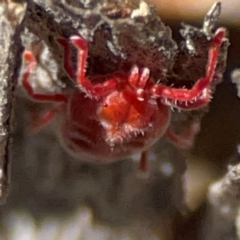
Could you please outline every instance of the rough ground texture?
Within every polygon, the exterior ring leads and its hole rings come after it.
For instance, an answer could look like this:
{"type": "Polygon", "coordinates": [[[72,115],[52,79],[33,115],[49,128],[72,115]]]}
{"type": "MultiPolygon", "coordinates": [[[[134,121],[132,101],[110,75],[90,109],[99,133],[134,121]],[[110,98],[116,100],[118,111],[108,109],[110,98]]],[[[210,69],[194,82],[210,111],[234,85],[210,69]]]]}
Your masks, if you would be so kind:
{"type": "Polygon", "coordinates": [[[21,51],[22,47],[20,37],[20,32],[23,28],[21,25],[22,19],[25,13],[24,6],[17,6],[17,4],[11,3],[7,3],[7,1],[0,1],[0,30],[1,34],[0,39],[0,106],[0,143],[1,147],[0,158],[0,199],[3,203],[8,192],[8,177],[10,169],[9,168],[9,161],[10,155],[9,146],[10,132],[12,128],[11,123],[12,114],[11,113],[13,102],[13,94],[18,81],[19,63],[21,60],[21,51]],[[15,14],[18,14],[17,18],[15,14]]]}
{"type": "MultiPolygon", "coordinates": [[[[61,147],[51,126],[34,135],[29,134],[28,128],[29,122],[27,117],[30,112],[42,109],[46,105],[29,102],[22,93],[18,93],[15,105],[15,130],[12,136],[13,142],[11,149],[12,161],[12,187],[7,203],[1,209],[1,239],[137,239],[174,239],[174,231],[172,227],[179,213],[186,213],[184,202],[184,190],[185,154],[175,148],[163,138],[151,150],[148,176],[142,176],[138,171],[138,162],[128,159],[109,165],[92,165],[85,163],[78,163],[69,157],[61,147]],[[91,219],[105,225],[104,227],[92,222],[91,219]]],[[[51,91],[67,87],[74,87],[61,67],[63,51],[54,39],[59,36],[67,38],[74,34],[80,34],[89,41],[89,54],[87,74],[92,75],[111,73],[118,70],[128,71],[133,64],[150,68],[152,77],[157,81],[180,87],[191,87],[196,80],[204,75],[210,41],[220,13],[220,4],[216,5],[208,14],[201,29],[185,25],[179,34],[180,25],[177,33],[179,40],[173,40],[171,29],[165,25],[157,15],[154,8],[142,2],[132,1],[91,0],[87,1],[61,0],[52,1],[30,0],[26,5],[24,1],[11,8],[13,3],[9,1],[0,1],[0,6],[4,14],[0,14],[1,34],[0,48],[4,50],[0,56],[1,84],[5,84],[2,103],[3,107],[2,113],[6,118],[0,121],[5,132],[1,149],[5,149],[8,142],[10,111],[13,101],[12,97],[21,65],[21,52],[23,47],[34,50],[40,64],[33,78],[36,87],[51,91]],[[19,19],[13,19],[12,10],[22,10],[19,19]],[[44,74],[46,82],[40,80],[44,74]]],[[[186,113],[174,113],[172,124],[178,130],[188,126],[193,121],[199,121],[207,109],[186,113]]],[[[216,75],[216,83],[220,83],[225,69],[228,44],[227,38],[221,49],[216,75]]],[[[4,164],[8,164],[9,153],[3,150],[4,164]]],[[[75,50],[72,48],[72,60],[75,61],[75,50]]],[[[213,84],[212,91],[216,90],[213,84]]]]}

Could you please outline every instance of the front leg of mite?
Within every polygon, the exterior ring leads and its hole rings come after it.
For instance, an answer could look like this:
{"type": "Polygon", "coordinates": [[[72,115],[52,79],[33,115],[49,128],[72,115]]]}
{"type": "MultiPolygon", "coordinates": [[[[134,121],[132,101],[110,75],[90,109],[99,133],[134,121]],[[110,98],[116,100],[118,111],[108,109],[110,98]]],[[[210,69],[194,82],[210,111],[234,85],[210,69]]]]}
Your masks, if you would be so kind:
{"type": "Polygon", "coordinates": [[[114,76],[113,75],[112,79],[107,79],[105,82],[101,83],[93,84],[91,81],[85,74],[87,66],[88,49],[87,42],[85,39],[79,36],[72,36],[70,39],[71,43],[74,45],[78,52],[77,54],[78,58],[76,73],[76,75],[74,69],[70,63],[69,61],[70,55],[70,49],[69,44],[67,40],[63,38],[58,38],[57,40],[64,48],[64,68],[67,73],[71,79],[76,81],[80,90],[81,90],[86,93],[87,96],[92,97],[99,97],[104,96],[116,89],[116,86],[117,82],[114,78],[114,76]]]}
{"type": "Polygon", "coordinates": [[[155,85],[151,90],[153,95],[162,99],[163,104],[165,103],[168,105],[176,107],[187,110],[188,109],[197,109],[204,106],[210,101],[211,97],[210,92],[210,85],[214,79],[214,76],[217,64],[219,54],[219,50],[224,40],[226,34],[226,30],[220,27],[216,32],[212,40],[208,55],[208,60],[206,68],[206,73],[205,77],[201,78],[195,83],[191,89],[173,88],[168,86],[160,85],[155,85]]]}

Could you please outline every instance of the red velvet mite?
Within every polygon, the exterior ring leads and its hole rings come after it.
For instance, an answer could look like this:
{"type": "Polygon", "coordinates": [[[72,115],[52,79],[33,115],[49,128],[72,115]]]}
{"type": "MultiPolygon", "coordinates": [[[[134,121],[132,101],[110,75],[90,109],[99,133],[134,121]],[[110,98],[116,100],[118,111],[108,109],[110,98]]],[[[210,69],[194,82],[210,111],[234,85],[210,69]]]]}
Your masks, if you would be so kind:
{"type": "MultiPolygon", "coordinates": [[[[215,33],[212,39],[208,54],[208,59],[205,74],[202,78],[198,79],[191,89],[179,88],[164,85],[155,79],[151,79],[148,67],[140,69],[138,66],[134,65],[129,72],[117,72],[107,75],[92,77],[91,78],[85,75],[88,53],[88,48],[87,41],[79,36],[71,36],[70,42],[66,39],[61,38],[57,39],[58,43],[62,45],[64,49],[64,68],[70,79],[76,82],[75,86],[60,93],[46,93],[44,94],[35,92],[29,81],[29,76],[34,70],[37,63],[34,54],[28,50],[24,50],[23,57],[27,65],[22,76],[22,84],[28,94],[33,100],[54,103],[52,108],[48,111],[39,119],[40,125],[44,125],[52,120],[54,116],[59,117],[60,121],[58,135],[62,144],[69,153],[76,158],[87,161],[97,161],[105,163],[115,161],[139,152],[142,152],[141,164],[141,168],[145,169],[146,152],[151,146],[165,134],[175,143],[183,147],[188,147],[193,143],[188,138],[176,135],[169,127],[171,116],[171,107],[175,107],[182,110],[189,110],[198,109],[205,106],[209,103],[211,96],[210,87],[214,77],[219,54],[219,50],[223,42],[225,35],[225,29],[219,28],[215,33]],[[70,62],[70,44],[74,45],[78,52],[77,68],[75,72],[70,62]]],[[[194,134],[194,127],[192,125],[191,134],[194,134]]]]}

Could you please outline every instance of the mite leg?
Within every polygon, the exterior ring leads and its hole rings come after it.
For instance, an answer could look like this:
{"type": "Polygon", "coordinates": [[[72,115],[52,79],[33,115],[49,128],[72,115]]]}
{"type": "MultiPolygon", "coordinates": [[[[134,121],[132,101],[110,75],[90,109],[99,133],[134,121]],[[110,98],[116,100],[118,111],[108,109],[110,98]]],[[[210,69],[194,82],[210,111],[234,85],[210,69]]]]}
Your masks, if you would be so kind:
{"type": "Polygon", "coordinates": [[[205,105],[210,99],[209,94],[210,93],[206,94],[206,98],[204,98],[204,90],[208,89],[214,78],[217,63],[219,54],[219,50],[223,42],[226,33],[225,29],[221,28],[216,31],[216,32],[212,40],[208,55],[208,61],[206,69],[206,75],[195,83],[191,89],[173,88],[168,86],[160,85],[155,85],[152,89],[152,94],[159,97],[163,99],[163,103],[166,102],[170,103],[173,102],[175,106],[179,107],[184,106],[185,110],[189,104],[191,109],[200,107],[205,105]]]}
{"type": "Polygon", "coordinates": [[[56,114],[62,110],[63,106],[63,105],[59,104],[61,105],[53,106],[53,107],[42,114],[37,114],[35,113],[31,114],[31,119],[30,130],[32,133],[36,133],[40,131],[40,130],[51,122],[56,115],[56,114]]]}
{"type": "Polygon", "coordinates": [[[166,133],[166,135],[177,148],[184,149],[188,149],[192,147],[194,143],[194,140],[196,135],[200,130],[200,123],[198,122],[193,122],[186,131],[179,135],[175,133],[171,127],[169,127],[166,133]]]}
{"type": "Polygon", "coordinates": [[[92,84],[92,83],[85,75],[87,64],[88,50],[87,41],[83,38],[79,36],[72,36],[70,39],[73,45],[77,48],[78,52],[78,55],[77,70],[75,75],[73,68],[70,63],[69,60],[70,54],[70,50],[67,39],[59,38],[57,40],[64,48],[64,68],[66,72],[67,72],[71,79],[76,79],[79,88],[89,96],[92,97],[100,97],[105,95],[112,91],[116,88],[116,81],[113,75],[112,79],[106,81],[102,83],[96,84],[92,84]]]}
{"type": "Polygon", "coordinates": [[[141,154],[140,162],[139,164],[139,168],[141,172],[146,172],[148,170],[148,166],[146,165],[148,165],[147,152],[148,151],[143,151],[141,154]]]}
{"type": "Polygon", "coordinates": [[[36,93],[32,87],[29,81],[30,74],[33,72],[37,63],[35,57],[31,51],[25,50],[23,54],[23,59],[27,62],[27,66],[24,72],[23,73],[21,81],[23,86],[28,94],[32,99],[37,101],[54,102],[67,102],[67,96],[61,93],[50,94],[40,93],[36,93]]]}

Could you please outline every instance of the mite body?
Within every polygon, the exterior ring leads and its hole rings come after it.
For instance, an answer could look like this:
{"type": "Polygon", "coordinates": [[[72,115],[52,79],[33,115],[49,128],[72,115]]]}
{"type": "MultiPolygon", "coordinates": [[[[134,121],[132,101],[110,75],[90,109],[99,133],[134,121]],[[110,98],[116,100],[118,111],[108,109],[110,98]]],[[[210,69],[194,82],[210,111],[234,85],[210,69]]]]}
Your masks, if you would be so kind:
{"type": "Polygon", "coordinates": [[[164,135],[168,127],[171,112],[166,106],[159,104],[155,101],[146,104],[139,114],[134,105],[128,102],[124,95],[125,93],[121,91],[114,91],[107,96],[99,99],[94,99],[86,98],[85,94],[74,91],[72,95],[68,99],[69,103],[65,107],[67,112],[62,115],[62,119],[58,133],[62,143],[66,148],[75,158],[97,161],[108,162],[123,158],[135,153],[146,150],[157,141],[160,137],[164,135]]]}
{"type": "Polygon", "coordinates": [[[150,77],[150,73],[148,68],[143,68],[139,69],[135,64],[129,72],[117,72],[103,76],[96,76],[89,78],[85,75],[87,63],[88,50],[87,41],[79,36],[74,36],[70,38],[70,42],[62,38],[57,39],[58,43],[62,45],[64,49],[64,68],[70,79],[76,82],[74,87],[62,93],[50,94],[36,93],[30,83],[29,78],[37,63],[34,55],[31,51],[25,50],[23,54],[23,59],[28,63],[22,77],[22,84],[31,98],[37,101],[54,102],[53,107],[38,120],[39,125],[44,125],[51,121],[54,116],[59,115],[60,121],[58,134],[61,142],[68,152],[76,158],[87,161],[93,161],[110,162],[121,159],[135,153],[142,152],[141,164],[143,167],[146,160],[146,151],[159,139],[165,134],[177,145],[183,147],[187,147],[191,146],[196,129],[196,126],[192,126],[189,132],[188,136],[178,136],[170,129],[169,125],[171,117],[171,108],[174,107],[184,110],[198,109],[205,106],[209,103],[211,96],[211,84],[215,76],[215,71],[218,59],[219,51],[225,35],[225,29],[220,28],[214,33],[209,51],[205,75],[195,83],[191,89],[175,88],[158,83],[150,77]],[[70,60],[70,44],[72,44],[78,49],[78,55],[77,70],[75,72],[71,65],[70,60]]]}

